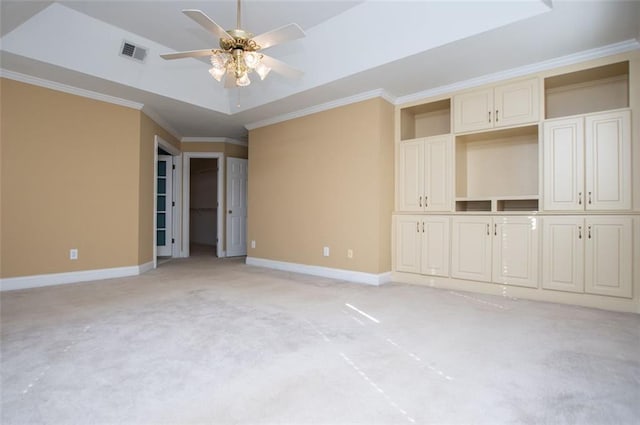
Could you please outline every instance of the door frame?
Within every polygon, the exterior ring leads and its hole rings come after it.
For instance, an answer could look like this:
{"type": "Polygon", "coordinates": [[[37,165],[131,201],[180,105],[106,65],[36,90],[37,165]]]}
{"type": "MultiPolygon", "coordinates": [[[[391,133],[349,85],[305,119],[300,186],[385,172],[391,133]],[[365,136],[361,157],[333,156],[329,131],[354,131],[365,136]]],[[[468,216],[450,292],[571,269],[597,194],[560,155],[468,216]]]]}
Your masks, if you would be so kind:
{"type": "Polygon", "coordinates": [[[218,159],[218,170],[217,177],[218,181],[217,194],[217,217],[216,254],[218,258],[222,258],[226,256],[226,252],[223,248],[225,230],[224,216],[223,211],[225,190],[224,186],[225,182],[225,157],[224,153],[218,152],[183,152],[182,180],[183,205],[182,214],[182,247],[181,251],[183,257],[189,257],[190,231],[190,216],[189,212],[190,206],[190,160],[193,158],[218,159]]]}
{"type": "Polygon", "coordinates": [[[172,238],[176,239],[172,246],[172,257],[178,257],[182,256],[180,250],[181,232],[178,231],[181,220],[181,209],[177,207],[180,205],[180,190],[176,190],[181,187],[181,182],[182,154],[180,150],[156,134],[154,137],[153,162],[153,214],[152,218],[153,228],[152,246],[153,254],[153,269],[157,268],[157,228],[156,224],[157,206],[156,202],[157,194],[157,174],[158,148],[161,148],[170,154],[173,158],[173,164],[175,167],[175,173],[173,169],[172,199],[176,206],[172,212],[172,238]]]}

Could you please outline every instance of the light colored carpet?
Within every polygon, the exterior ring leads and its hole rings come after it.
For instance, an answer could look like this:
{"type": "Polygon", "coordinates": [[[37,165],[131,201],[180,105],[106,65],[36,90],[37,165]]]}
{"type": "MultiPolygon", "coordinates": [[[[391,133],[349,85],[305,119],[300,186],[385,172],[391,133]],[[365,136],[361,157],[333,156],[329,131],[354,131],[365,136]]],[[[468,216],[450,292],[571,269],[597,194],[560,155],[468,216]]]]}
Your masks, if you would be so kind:
{"type": "Polygon", "coordinates": [[[201,257],[171,261],[139,277],[2,293],[2,424],[407,424],[514,424],[640,424],[640,316],[397,284],[372,287],[245,266],[241,261],[201,257]]]}

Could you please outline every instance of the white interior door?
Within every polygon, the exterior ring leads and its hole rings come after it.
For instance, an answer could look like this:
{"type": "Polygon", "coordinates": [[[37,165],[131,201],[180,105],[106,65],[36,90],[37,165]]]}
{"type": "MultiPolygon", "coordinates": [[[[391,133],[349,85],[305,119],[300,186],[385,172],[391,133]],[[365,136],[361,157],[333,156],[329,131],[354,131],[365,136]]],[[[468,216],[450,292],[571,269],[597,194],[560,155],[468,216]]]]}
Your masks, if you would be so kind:
{"type": "Polygon", "coordinates": [[[156,211],[156,238],[157,256],[172,256],[173,231],[172,226],[173,219],[172,214],[173,197],[172,176],[173,172],[172,165],[172,156],[166,155],[158,155],[157,170],[156,211]]]}
{"type": "Polygon", "coordinates": [[[239,256],[246,255],[247,251],[246,240],[247,192],[248,163],[247,159],[232,158],[227,158],[226,187],[226,256],[239,256]]]}

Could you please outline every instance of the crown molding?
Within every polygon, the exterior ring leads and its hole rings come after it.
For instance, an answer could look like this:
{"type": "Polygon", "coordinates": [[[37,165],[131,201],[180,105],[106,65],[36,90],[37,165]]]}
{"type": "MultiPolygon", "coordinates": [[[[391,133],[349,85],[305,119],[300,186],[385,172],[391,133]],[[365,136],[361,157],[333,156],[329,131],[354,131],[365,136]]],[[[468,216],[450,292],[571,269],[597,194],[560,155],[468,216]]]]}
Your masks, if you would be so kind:
{"type": "Polygon", "coordinates": [[[247,130],[251,130],[289,120],[340,107],[378,97],[382,98],[391,104],[395,104],[395,98],[388,93],[383,89],[376,89],[347,97],[324,103],[300,110],[255,122],[244,125],[247,130]]]}
{"type": "Polygon", "coordinates": [[[179,140],[182,142],[197,143],[222,143],[235,145],[247,147],[249,142],[225,137],[183,137],[179,140]]]}
{"type": "Polygon", "coordinates": [[[427,90],[396,98],[395,105],[398,105],[421,100],[426,98],[458,91],[478,86],[536,73],[552,69],[588,61],[626,52],[640,49],[640,42],[635,39],[631,39],[625,41],[568,55],[491,74],[427,90]]]}
{"type": "Polygon", "coordinates": [[[148,106],[144,105],[141,110],[141,111],[161,127],[168,132],[178,140],[181,140],[181,136],[178,131],[174,129],[171,125],[154,110],[148,106]]]}
{"type": "Polygon", "coordinates": [[[96,92],[75,87],[60,83],[12,71],[0,68],[0,77],[6,78],[17,81],[50,89],[91,99],[105,102],[139,110],[143,109],[143,104],[112,96],[96,92]]]}

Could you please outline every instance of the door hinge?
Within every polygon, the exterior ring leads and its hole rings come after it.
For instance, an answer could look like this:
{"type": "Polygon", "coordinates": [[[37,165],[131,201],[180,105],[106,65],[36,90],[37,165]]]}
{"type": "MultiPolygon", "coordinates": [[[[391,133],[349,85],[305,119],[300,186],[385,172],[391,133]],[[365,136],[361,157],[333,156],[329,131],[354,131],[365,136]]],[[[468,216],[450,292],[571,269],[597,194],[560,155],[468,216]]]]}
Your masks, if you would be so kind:
{"type": "Polygon", "coordinates": [[[176,166],[175,168],[175,164],[172,164],[172,169],[175,170],[176,166]]]}
{"type": "Polygon", "coordinates": [[[175,243],[175,239],[173,237],[171,240],[172,245],[173,244],[175,243]]]}
{"type": "Polygon", "coordinates": [[[175,201],[172,201],[172,206],[175,206],[175,201]]]}

